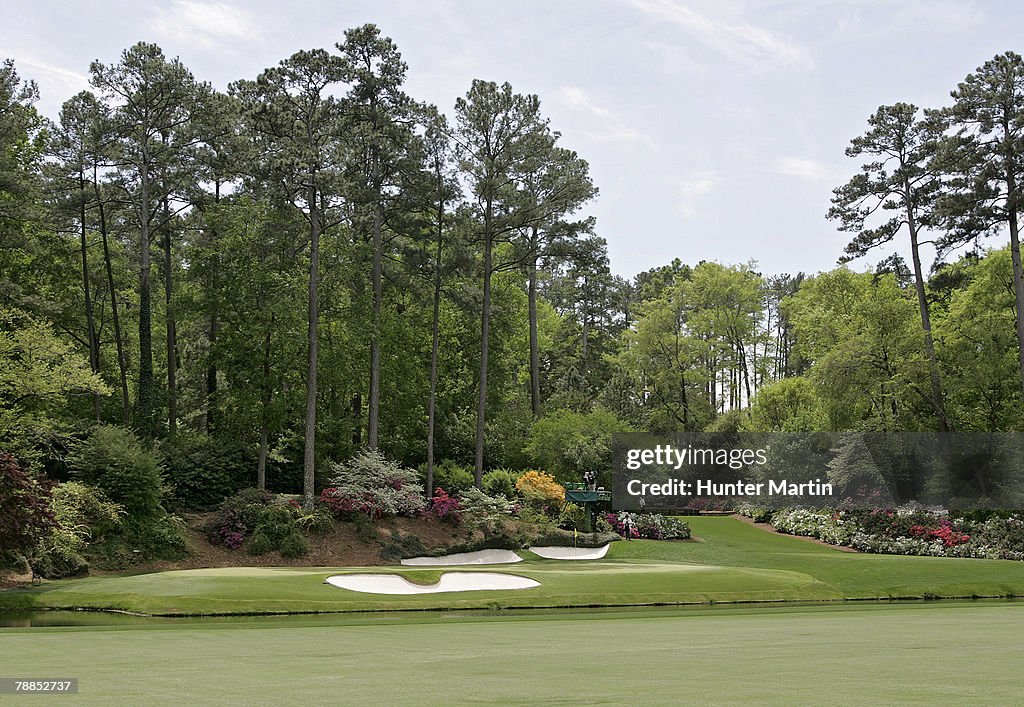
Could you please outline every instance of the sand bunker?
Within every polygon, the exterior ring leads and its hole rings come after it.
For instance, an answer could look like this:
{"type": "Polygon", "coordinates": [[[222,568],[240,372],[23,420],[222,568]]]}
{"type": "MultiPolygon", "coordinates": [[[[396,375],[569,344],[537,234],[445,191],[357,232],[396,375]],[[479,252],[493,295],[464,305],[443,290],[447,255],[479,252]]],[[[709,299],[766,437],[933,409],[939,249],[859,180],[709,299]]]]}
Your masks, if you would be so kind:
{"type": "Polygon", "coordinates": [[[561,547],[557,546],[547,547],[530,547],[529,550],[542,558],[562,560],[581,560],[602,559],[607,553],[610,545],[606,545],[596,548],[570,547],[561,547]]]}
{"type": "Polygon", "coordinates": [[[539,582],[525,577],[507,574],[486,572],[449,572],[442,574],[438,582],[432,585],[423,585],[412,583],[400,575],[390,574],[361,574],[339,575],[329,577],[326,582],[337,587],[359,592],[381,594],[424,594],[450,592],[488,590],[507,590],[526,589],[539,586],[539,582]]]}
{"type": "Polygon", "coordinates": [[[436,557],[417,557],[400,560],[402,565],[429,566],[499,564],[521,562],[522,558],[511,550],[499,549],[488,549],[473,552],[459,553],[436,557]]]}

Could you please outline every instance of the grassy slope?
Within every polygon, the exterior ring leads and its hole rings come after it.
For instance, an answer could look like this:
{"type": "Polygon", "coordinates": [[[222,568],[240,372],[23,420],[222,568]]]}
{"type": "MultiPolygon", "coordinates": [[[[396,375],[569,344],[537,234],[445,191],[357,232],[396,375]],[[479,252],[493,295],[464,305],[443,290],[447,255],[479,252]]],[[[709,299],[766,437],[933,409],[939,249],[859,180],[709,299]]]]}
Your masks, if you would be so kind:
{"type": "MultiPolygon", "coordinates": [[[[852,554],[789,537],[777,536],[731,518],[692,518],[694,532],[704,543],[617,542],[605,560],[568,562],[533,559],[512,566],[466,567],[465,571],[503,571],[532,577],[543,585],[535,589],[403,596],[360,595],[323,584],[326,577],[341,572],[361,572],[366,568],[334,570],[327,568],[220,568],[50,582],[37,589],[0,592],[0,608],[112,608],[156,614],[374,610],[393,609],[578,606],[753,601],[791,601],[934,596],[952,597],[1024,595],[1024,562],[852,554]]],[[[419,582],[434,582],[438,570],[404,570],[392,568],[419,582]]]]}
{"type": "Polygon", "coordinates": [[[121,629],[7,629],[0,632],[4,675],[30,677],[80,677],[80,693],[74,701],[88,704],[153,703],[241,704],[322,703],[373,704],[555,703],[732,704],[888,704],[899,702],[970,704],[1019,702],[1019,668],[1024,662],[1024,605],[956,605],[934,604],[745,610],[705,610],[665,615],[649,610],[623,618],[588,613],[532,620],[490,618],[445,620],[429,615],[407,615],[401,624],[281,626],[271,619],[244,630],[215,624],[121,629]]]}

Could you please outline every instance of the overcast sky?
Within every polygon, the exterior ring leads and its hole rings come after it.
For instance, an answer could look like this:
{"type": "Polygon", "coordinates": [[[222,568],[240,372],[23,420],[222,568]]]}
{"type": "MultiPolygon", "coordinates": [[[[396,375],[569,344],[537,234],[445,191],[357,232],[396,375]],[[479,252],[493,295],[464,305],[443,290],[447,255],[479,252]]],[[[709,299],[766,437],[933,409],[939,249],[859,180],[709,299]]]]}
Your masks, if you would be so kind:
{"type": "Polygon", "coordinates": [[[301,48],[333,47],[347,28],[373,21],[395,41],[409,66],[406,91],[449,112],[474,78],[510,82],[517,92],[536,93],[564,144],[589,161],[600,195],[588,210],[598,218],[598,233],[608,240],[613,271],[627,275],[679,258],[691,264],[703,259],[731,263],[756,260],[764,273],[816,271],[832,267],[848,238],[825,219],[832,188],[846,181],[859,165],[842,154],[849,140],[864,130],[866,118],[880,105],[903,101],[931,107],[946,104],[950,90],[981,63],[1006,50],[1018,50],[1024,12],[1014,2],[946,0],[713,0],[425,0],[421,1],[303,0],[171,0],[149,4],[131,0],[95,0],[88,2],[4,0],[0,56],[14,58],[19,74],[40,84],[42,113],[54,118],[62,102],[86,86],[89,61],[116,62],[122,49],[140,40],[158,43],[168,56],[179,56],[196,76],[222,89],[233,79],[251,77],[301,48]]]}

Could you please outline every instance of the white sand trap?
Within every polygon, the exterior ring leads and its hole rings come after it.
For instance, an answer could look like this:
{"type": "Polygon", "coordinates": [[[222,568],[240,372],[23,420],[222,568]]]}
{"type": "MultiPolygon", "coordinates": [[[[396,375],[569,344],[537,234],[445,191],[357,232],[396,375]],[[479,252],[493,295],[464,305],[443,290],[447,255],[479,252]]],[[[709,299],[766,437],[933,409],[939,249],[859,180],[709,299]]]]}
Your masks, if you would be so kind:
{"type": "Polygon", "coordinates": [[[402,565],[432,566],[471,565],[499,564],[521,562],[522,558],[513,551],[504,549],[488,549],[473,552],[459,553],[435,557],[417,557],[400,560],[402,565]]]}
{"type": "Polygon", "coordinates": [[[607,553],[610,545],[606,545],[596,548],[570,547],[550,546],[552,547],[530,547],[529,550],[542,558],[564,560],[581,560],[602,559],[607,553]]]}
{"type": "Polygon", "coordinates": [[[432,585],[423,585],[412,583],[400,575],[390,574],[361,574],[339,575],[329,577],[326,582],[337,587],[359,592],[381,594],[425,594],[449,592],[488,590],[509,590],[526,589],[539,586],[539,582],[525,577],[507,574],[486,572],[449,572],[442,574],[438,582],[432,585]]]}

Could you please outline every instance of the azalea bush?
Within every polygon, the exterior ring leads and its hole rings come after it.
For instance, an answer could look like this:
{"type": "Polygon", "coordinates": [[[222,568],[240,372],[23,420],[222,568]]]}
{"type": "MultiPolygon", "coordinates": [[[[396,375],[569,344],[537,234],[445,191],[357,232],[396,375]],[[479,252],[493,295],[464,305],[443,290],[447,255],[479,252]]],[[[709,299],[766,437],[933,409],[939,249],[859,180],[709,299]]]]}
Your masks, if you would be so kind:
{"type": "Polygon", "coordinates": [[[923,507],[915,503],[896,508],[867,510],[850,508],[832,509],[807,509],[795,508],[781,509],[773,514],[772,523],[777,532],[814,537],[831,544],[848,546],[863,552],[894,554],[1024,560],[1024,520],[1014,513],[1007,516],[993,515],[979,521],[973,516],[952,518],[946,509],[923,507]]]}
{"type": "Polygon", "coordinates": [[[396,463],[387,459],[376,450],[365,450],[343,463],[334,465],[328,505],[337,514],[357,512],[374,519],[398,515],[413,516],[424,508],[423,490],[415,470],[401,467],[396,463]]]}
{"type": "Polygon", "coordinates": [[[627,539],[645,539],[660,540],[687,539],[691,537],[691,532],[688,524],[676,518],[663,516],[659,514],[641,513],[633,513],[625,511],[621,511],[617,513],[609,513],[605,515],[605,519],[614,532],[627,539]]]}
{"type": "Polygon", "coordinates": [[[249,488],[241,491],[224,500],[207,526],[207,538],[211,544],[224,546],[233,549],[238,549],[255,528],[261,511],[273,501],[273,495],[264,490],[249,488]]]}
{"type": "Polygon", "coordinates": [[[45,537],[56,524],[51,507],[51,489],[48,483],[38,480],[23,468],[11,454],[0,454],[0,569],[11,568],[25,569],[25,558],[41,539],[45,537]]]}
{"type": "Polygon", "coordinates": [[[459,499],[449,495],[443,488],[439,487],[434,490],[434,495],[431,501],[430,512],[439,519],[457,526],[461,520],[461,508],[459,499]]]}
{"type": "Polygon", "coordinates": [[[515,484],[516,490],[528,504],[535,506],[559,507],[564,503],[565,493],[564,487],[556,481],[552,475],[540,470],[529,470],[519,477],[515,484]]]}

